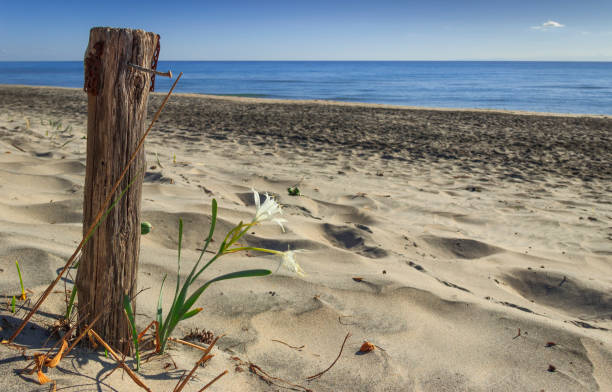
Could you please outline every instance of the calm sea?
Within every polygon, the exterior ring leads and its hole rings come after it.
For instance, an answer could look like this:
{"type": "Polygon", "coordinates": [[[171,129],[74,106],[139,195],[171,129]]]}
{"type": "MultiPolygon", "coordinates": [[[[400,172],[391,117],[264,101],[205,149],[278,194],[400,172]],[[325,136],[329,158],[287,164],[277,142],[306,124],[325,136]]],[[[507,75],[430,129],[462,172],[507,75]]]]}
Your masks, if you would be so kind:
{"type": "MultiPolygon", "coordinates": [[[[160,71],[172,70],[176,74],[182,71],[184,75],[177,88],[179,92],[287,99],[312,99],[450,108],[487,108],[566,113],[612,114],[612,62],[363,62],[201,62],[162,62],[157,66],[160,71]]],[[[16,84],[83,87],[83,62],[0,62],[0,84],[16,84]]],[[[168,79],[158,78],[157,91],[167,91],[171,85],[168,79]]]]}

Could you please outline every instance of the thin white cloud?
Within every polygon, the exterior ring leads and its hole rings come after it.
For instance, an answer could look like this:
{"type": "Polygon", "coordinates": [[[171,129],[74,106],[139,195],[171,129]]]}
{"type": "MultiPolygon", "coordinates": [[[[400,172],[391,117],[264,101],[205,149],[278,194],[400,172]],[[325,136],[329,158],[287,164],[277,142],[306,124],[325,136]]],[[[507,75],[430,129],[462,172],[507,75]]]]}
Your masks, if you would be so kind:
{"type": "Polygon", "coordinates": [[[545,30],[561,28],[565,27],[565,25],[555,21],[550,20],[537,26],[532,26],[532,29],[539,30],[545,30]]]}

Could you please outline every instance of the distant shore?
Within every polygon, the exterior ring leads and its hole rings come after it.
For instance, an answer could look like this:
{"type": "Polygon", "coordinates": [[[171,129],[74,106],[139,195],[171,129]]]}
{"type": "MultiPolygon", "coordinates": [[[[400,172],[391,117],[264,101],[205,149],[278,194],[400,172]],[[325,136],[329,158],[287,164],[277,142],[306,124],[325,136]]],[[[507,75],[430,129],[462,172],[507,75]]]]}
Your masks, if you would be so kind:
{"type": "MultiPolygon", "coordinates": [[[[455,108],[401,105],[397,105],[363,102],[352,102],[331,100],[315,99],[283,99],[247,96],[251,94],[211,94],[189,93],[174,93],[173,96],[199,97],[209,99],[222,99],[231,100],[236,102],[265,103],[294,104],[311,104],[316,103],[343,106],[368,107],[387,109],[409,110],[420,111],[418,110],[428,111],[457,112],[494,113],[520,115],[534,116],[579,117],[612,119],[612,114],[564,113],[534,111],[520,110],[511,110],[491,108],[455,108]]],[[[10,84],[0,84],[0,88],[30,88],[75,90],[80,92],[80,88],[71,87],[36,85],[10,84]]],[[[165,92],[154,92],[151,96],[166,96],[165,92]]]]}

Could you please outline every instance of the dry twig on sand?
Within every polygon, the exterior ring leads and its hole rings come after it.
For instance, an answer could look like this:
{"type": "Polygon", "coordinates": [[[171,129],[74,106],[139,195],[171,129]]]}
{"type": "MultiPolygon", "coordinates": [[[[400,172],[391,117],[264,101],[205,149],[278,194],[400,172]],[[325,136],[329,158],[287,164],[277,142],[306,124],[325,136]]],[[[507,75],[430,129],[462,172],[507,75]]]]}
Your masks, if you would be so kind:
{"type": "Polygon", "coordinates": [[[300,347],[290,345],[287,343],[280,340],[272,339],[273,342],[277,342],[285,345],[289,347],[298,351],[301,351],[305,346],[306,345],[298,346],[300,347]]]}
{"type": "Polygon", "coordinates": [[[312,376],[307,377],[307,381],[311,381],[320,377],[325,373],[331,369],[333,367],[340,357],[343,351],[344,346],[347,340],[351,335],[350,331],[344,339],[344,340],[340,349],[340,351],[337,357],[328,368],[312,376]]]}
{"type": "MultiPolygon", "coordinates": [[[[209,354],[213,347],[216,343],[223,335],[216,337],[214,341],[208,347],[204,349],[198,346],[190,344],[186,342],[180,341],[177,339],[171,339],[174,341],[178,341],[189,346],[194,346],[200,349],[203,349],[204,353],[200,360],[196,362],[196,363],[190,372],[184,380],[179,379],[179,381],[172,392],[180,392],[184,387],[192,376],[196,369],[201,365],[207,361],[214,356],[209,354]]],[[[215,380],[210,383],[211,384],[222,376],[218,376],[215,380]]]]}
{"type": "Polygon", "coordinates": [[[202,351],[209,352],[212,347],[217,341],[217,340],[226,335],[221,335],[217,337],[212,341],[212,343],[207,348],[176,338],[169,337],[168,340],[188,346],[202,351]]]}
{"type": "Polygon", "coordinates": [[[222,377],[228,373],[228,370],[226,370],[220,374],[208,383],[202,388],[197,392],[201,392],[205,390],[222,377]]]}
{"type": "Polygon", "coordinates": [[[90,332],[94,339],[98,341],[108,352],[127,373],[137,385],[149,392],[151,392],[151,389],[147,387],[129,367],[125,364],[108,344],[92,329],[88,332],[90,332]]]}
{"type": "Polygon", "coordinates": [[[295,389],[306,392],[312,392],[312,390],[303,386],[292,383],[280,378],[272,376],[267,373],[257,365],[253,364],[254,363],[249,362],[249,370],[253,373],[257,375],[264,381],[269,384],[277,386],[283,388],[297,390],[295,389]],[[277,383],[277,382],[281,382],[288,385],[288,386],[277,383]]]}

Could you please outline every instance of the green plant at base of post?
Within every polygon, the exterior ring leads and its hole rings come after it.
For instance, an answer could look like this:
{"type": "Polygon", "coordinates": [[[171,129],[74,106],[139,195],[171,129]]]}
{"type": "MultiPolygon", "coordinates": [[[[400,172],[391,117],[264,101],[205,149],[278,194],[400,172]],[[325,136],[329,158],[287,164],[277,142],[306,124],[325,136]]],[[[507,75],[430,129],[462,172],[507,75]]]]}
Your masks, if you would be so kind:
{"type": "Polygon", "coordinates": [[[14,314],[15,312],[16,299],[15,296],[12,296],[11,305],[11,313],[14,314]]]}
{"type": "Polygon", "coordinates": [[[138,334],[135,323],[135,319],[134,314],[132,310],[130,298],[127,294],[125,294],[123,304],[124,308],[130,327],[134,348],[136,363],[136,371],[139,371],[140,365],[140,358],[139,347],[138,334]]]}
{"type": "Polygon", "coordinates": [[[68,320],[69,320],[71,315],[74,304],[74,302],[76,298],[77,290],[77,285],[73,286],[73,287],[67,308],[66,313],[64,318],[68,320]]]}

